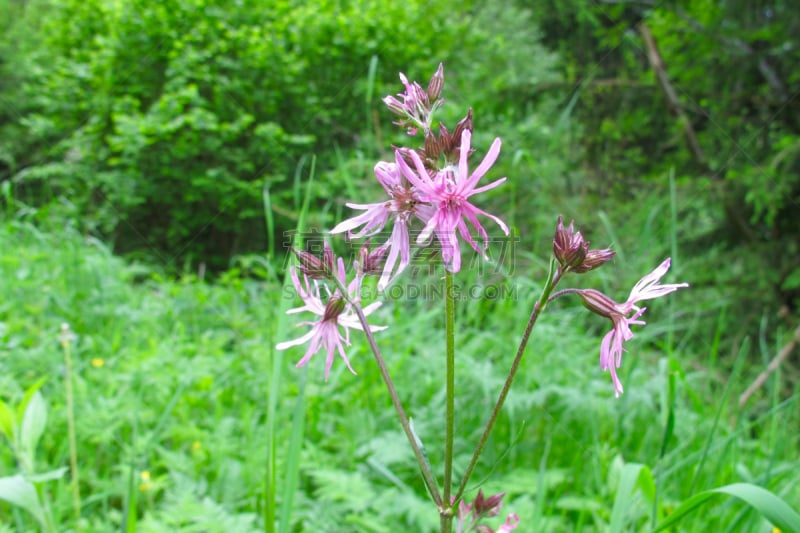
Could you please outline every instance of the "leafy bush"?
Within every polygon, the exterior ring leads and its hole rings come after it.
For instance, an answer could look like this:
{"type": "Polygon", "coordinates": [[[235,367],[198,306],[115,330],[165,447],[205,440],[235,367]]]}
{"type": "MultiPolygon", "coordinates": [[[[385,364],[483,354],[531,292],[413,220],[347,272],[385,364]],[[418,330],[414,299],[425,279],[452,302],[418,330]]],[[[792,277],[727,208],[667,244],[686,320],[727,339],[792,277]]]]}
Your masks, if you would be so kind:
{"type": "MultiPolygon", "coordinates": [[[[31,153],[16,155],[24,160],[6,173],[19,186],[17,196],[39,205],[57,196],[91,230],[113,239],[118,252],[155,251],[165,263],[187,256],[222,267],[236,253],[265,249],[261,192],[268,187],[277,216],[275,238],[296,224],[297,179],[304,179],[308,153],[317,153],[322,174],[336,161],[339,148],[357,145],[360,131],[373,131],[384,118],[372,115],[381,96],[398,90],[397,71],[421,78],[431,75],[438,62],[456,57],[470,83],[482,79],[487,97],[500,89],[492,80],[507,86],[517,76],[533,76],[539,67],[527,57],[517,55],[484,68],[487,52],[500,58],[507,49],[527,50],[533,39],[518,27],[513,41],[499,40],[481,27],[486,8],[469,12],[450,3],[408,2],[392,4],[370,0],[348,2],[246,1],[234,4],[202,0],[172,0],[156,4],[139,0],[124,2],[63,0],[43,16],[39,30],[41,42],[26,55],[25,92],[32,108],[18,122],[26,127],[31,153]]],[[[316,185],[315,194],[325,202],[335,198],[352,178],[332,173],[316,185]]],[[[507,3],[494,13],[498,21],[525,21],[518,9],[507,3]]],[[[24,18],[18,25],[32,25],[24,18]]]]}

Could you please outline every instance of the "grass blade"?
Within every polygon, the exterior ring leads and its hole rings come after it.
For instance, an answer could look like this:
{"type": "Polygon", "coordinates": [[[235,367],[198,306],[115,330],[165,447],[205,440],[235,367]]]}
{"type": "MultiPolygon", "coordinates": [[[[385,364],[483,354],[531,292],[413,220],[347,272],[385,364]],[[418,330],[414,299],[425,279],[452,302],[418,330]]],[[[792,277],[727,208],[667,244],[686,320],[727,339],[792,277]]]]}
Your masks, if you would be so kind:
{"type": "MultiPolygon", "coordinates": [[[[267,447],[264,492],[263,525],[265,533],[275,533],[275,518],[277,494],[276,450],[279,440],[276,430],[277,403],[281,395],[280,387],[284,360],[282,352],[275,350],[271,344],[268,352],[272,363],[271,374],[267,394],[267,447]]],[[[293,247],[302,248],[302,234],[305,228],[311,197],[311,187],[315,174],[316,158],[313,157],[304,200],[299,215],[293,247]]],[[[286,312],[292,304],[291,299],[281,298],[274,339],[288,337],[288,322],[286,318],[286,312]]],[[[290,519],[293,489],[284,484],[282,499],[290,501],[281,508],[279,531],[288,531],[290,519]]],[[[289,444],[290,455],[302,446],[302,431],[296,432],[293,426],[289,444]]],[[[299,462],[287,465],[286,480],[296,479],[299,471],[299,462]]],[[[285,294],[287,288],[291,286],[290,275],[286,270],[280,294],[285,294]]],[[[304,388],[297,394],[302,398],[304,388]]],[[[299,169],[295,176],[301,175],[299,169]]]]}
{"type": "Polygon", "coordinates": [[[690,498],[674,510],[672,514],[654,529],[654,533],[664,530],[677,524],[682,518],[696,510],[712,498],[721,494],[726,494],[737,498],[743,501],[759,512],[762,516],[785,533],[794,532],[800,532],[800,515],[785,502],[775,494],[761,487],[746,483],[738,483],[721,487],[700,493],[690,498]]]}

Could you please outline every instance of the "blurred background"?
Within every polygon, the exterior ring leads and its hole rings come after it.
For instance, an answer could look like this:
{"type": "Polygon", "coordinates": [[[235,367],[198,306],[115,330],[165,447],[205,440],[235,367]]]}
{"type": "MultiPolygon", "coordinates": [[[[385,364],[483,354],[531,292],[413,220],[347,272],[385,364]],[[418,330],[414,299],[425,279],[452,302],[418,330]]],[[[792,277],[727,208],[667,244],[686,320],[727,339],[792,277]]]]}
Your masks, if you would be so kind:
{"type": "MultiPolygon", "coordinates": [[[[482,468],[536,530],[595,530],[607,524],[618,465],[637,460],[661,475],[659,514],[698,490],[746,479],[800,501],[791,473],[798,465],[798,356],[800,287],[800,13],[795,2],[570,0],[465,2],[383,1],[0,0],[0,362],[0,394],[11,406],[42,376],[49,376],[41,391],[52,413],[36,452],[43,469],[66,465],[64,359],[55,336],[62,321],[75,330],[75,423],[82,467],[80,529],[102,531],[129,525],[147,531],[177,531],[195,516],[206,516],[202,531],[285,528],[295,531],[429,531],[436,525],[364,344],[355,342],[358,378],[338,372],[323,384],[320,365],[311,365],[308,385],[292,365],[303,352],[273,353],[274,342],[300,336],[279,312],[292,304],[280,300],[287,244],[309,202],[304,228],[328,229],[353,213],[344,202],[369,203],[382,198],[372,166],[411,141],[380,100],[401,91],[399,71],[425,86],[440,62],[444,64],[446,104],[439,116],[450,128],[472,107],[478,156],[499,136],[504,146],[490,177],[508,176],[508,182],[481,198],[481,207],[503,218],[519,237],[512,275],[515,297],[465,302],[459,316],[463,323],[463,464],[504,375],[509,339],[518,338],[546,269],[556,217],[570,218],[595,246],[617,249],[615,262],[575,283],[600,288],[622,301],[634,282],[671,255],[674,267],[666,282],[689,282],[692,288],[655,303],[626,363],[624,397],[617,402],[595,359],[606,322],[560,301],[537,329],[536,343],[482,468]],[[774,371],[740,404],[740,396],[772,362],[774,371]]],[[[411,392],[404,393],[421,429],[436,443],[441,405],[439,343],[414,344],[420,324],[444,327],[436,301],[390,301],[375,320],[392,326],[384,337],[411,392]]],[[[55,530],[71,528],[72,492],[68,474],[47,488],[55,530]]],[[[697,524],[733,528],[766,527],[757,515],[735,508],[718,509],[697,524]]],[[[20,532],[37,523],[23,510],[5,504],[0,514],[20,532]]],[[[15,471],[18,459],[10,448],[0,453],[6,473],[15,471]]],[[[646,530],[650,507],[630,522],[646,530]]]]}

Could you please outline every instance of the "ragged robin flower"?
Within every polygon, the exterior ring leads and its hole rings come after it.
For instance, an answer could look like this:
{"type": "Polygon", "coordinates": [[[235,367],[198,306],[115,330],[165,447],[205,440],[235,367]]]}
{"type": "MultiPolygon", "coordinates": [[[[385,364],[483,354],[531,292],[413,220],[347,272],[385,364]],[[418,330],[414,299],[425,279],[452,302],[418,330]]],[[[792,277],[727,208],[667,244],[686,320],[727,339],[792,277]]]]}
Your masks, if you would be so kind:
{"type": "Polygon", "coordinates": [[[611,320],[613,325],[612,329],[605,335],[601,343],[600,354],[601,369],[610,371],[616,397],[623,393],[623,387],[617,375],[616,369],[620,366],[624,350],[623,343],[632,339],[634,335],[630,329],[630,325],[646,325],[640,318],[647,309],[636,305],[642,301],[657,298],[688,286],[688,283],[668,284],[659,284],[660,280],[670,268],[671,259],[668,258],[653,271],[639,280],[635,285],[624,303],[619,303],[597,290],[587,289],[571,291],[580,295],[585,306],[592,311],[611,320]]]}
{"type": "Polygon", "coordinates": [[[389,196],[388,200],[370,204],[346,203],[348,207],[365,211],[363,213],[341,222],[331,230],[332,234],[347,232],[349,238],[360,238],[374,235],[382,230],[390,218],[394,220],[394,226],[390,237],[382,247],[388,253],[378,285],[379,290],[383,290],[390,282],[406,268],[410,260],[409,234],[408,227],[411,219],[415,217],[427,223],[434,211],[432,207],[421,202],[416,191],[401,174],[396,163],[380,162],[374,168],[375,176],[389,196]]]}
{"type": "Polygon", "coordinates": [[[477,183],[488,171],[496,160],[500,152],[501,142],[499,138],[495,139],[483,160],[470,175],[467,161],[471,143],[471,131],[463,130],[461,138],[460,156],[457,166],[448,166],[431,176],[416,152],[409,152],[414,166],[413,170],[401,157],[400,152],[396,152],[396,162],[402,174],[417,190],[421,200],[432,205],[435,210],[418,237],[417,244],[424,244],[430,241],[431,235],[435,234],[441,246],[442,256],[446,267],[452,272],[460,272],[461,256],[458,237],[459,235],[476,251],[486,257],[485,251],[488,247],[488,235],[478,220],[477,215],[486,216],[498,224],[505,234],[509,234],[508,228],[502,220],[476,207],[469,201],[470,197],[494,188],[506,181],[505,177],[478,188],[477,183]],[[484,242],[483,247],[478,246],[470,233],[467,222],[476,230],[484,242]]]}
{"type": "MultiPolygon", "coordinates": [[[[296,291],[304,302],[303,306],[288,310],[287,315],[308,311],[318,316],[318,320],[299,322],[299,326],[310,326],[311,328],[306,334],[294,340],[283,342],[276,345],[276,349],[282,350],[308,342],[309,346],[305,354],[295,366],[300,367],[305,366],[320,349],[324,349],[326,353],[325,370],[325,379],[327,380],[336,352],[341,357],[350,371],[355,373],[345,352],[344,345],[350,346],[349,333],[350,328],[364,331],[350,301],[357,301],[360,288],[360,276],[347,287],[345,276],[344,261],[339,257],[337,264],[338,268],[335,274],[340,283],[348,288],[348,298],[344,297],[338,288],[331,292],[325,284],[321,287],[317,280],[310,281],[308,276],[304,274],[302,284],[297,272],[298,267],[291,267],[290,274],[296,291]],[[323,290],[326,295],[323,302],[323,290]]],[[[375,302],[363,308],[363,312],[366,317],[380,306],[382,302],[375,302]]],[[[370,326],[370,331],[386,330],[386,326],[370,326]]]]}

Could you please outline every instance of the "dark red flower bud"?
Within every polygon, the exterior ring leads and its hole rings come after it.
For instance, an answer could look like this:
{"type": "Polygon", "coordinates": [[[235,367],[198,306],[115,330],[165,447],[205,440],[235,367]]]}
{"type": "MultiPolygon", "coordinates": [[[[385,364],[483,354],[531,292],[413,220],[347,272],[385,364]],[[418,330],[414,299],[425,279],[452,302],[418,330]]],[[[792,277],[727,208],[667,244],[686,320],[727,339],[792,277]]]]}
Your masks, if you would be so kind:
{"type": "Polygon", "coordinates": [[[334,270],[334,255],[332,250],[326,241],[323,246],[323,257],[319,258],[309,252],[298,250],[293,248],[292,250],[300,262],[299,270],[312,279],[330,279],[334,270]]]}
{"type": "Polygon", "coordinates": [[[473,130],[473,113],[471,108],[470,108],[467,115],[462,120],[458,122],[450,137],[448,146],[442,145],[441,150],[449,160],[454,161],[458,160],[463,131],[468,130],[471,134],[473,130]]]}
{"type": "Polygon", "coordinates": [[[479,490],[474,502],[474,509],[478,516],[489,516],[487,517],[496,516],[499,512],[502,498],[504,497],[505,493],[500,493],[485,499],[481,490],[479,490]]]}
{"type": "Polygon", "coordinates": [[[584,306],[591,311],[606,318],[613,319],[615,316],[619,317],[621,313],[618,309],[617,303],[612,299],[601,292],[594,289],[585,289],[577,291],[581,298],[584,306]]]}
{"type": "Polygon", "coordinates": [[[579,266],[571,269],[571,271],[578,273],[584,273],[599,267],[611,260],[614,256],[616,252],[610,249],[596,249],[588,251],[585,258],[579,266]]]}
{"type": "Polygon", "coordinates": [[[384,261],[384,259],[387,249],[382,246],[373,250],[369,250],[370,242],[368,239],[358,252],[359,268],[364,275],[376,275],[382,273],[384,261]]]}
{"type": "Polygon", "coordinates": [[[433,160],[434,161],[438,159],[440,152],[440,144],[432,130],[428,130],[425,135],[424,146],[424,150],[423,159],[433,160]]]}
{"type": "Polygon", "coordinates": [[[563,217],[559,215],[553,243],[553,249],[554,255],[562,267],[571,269],[571,270],[581,265],[589,250],[589,243],[584,240],[580,232],[574,231],[574,221],[571,221],[569,227],[565,228],[563,224],[563,217]]]}

